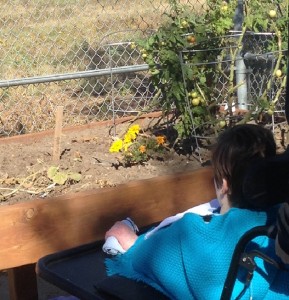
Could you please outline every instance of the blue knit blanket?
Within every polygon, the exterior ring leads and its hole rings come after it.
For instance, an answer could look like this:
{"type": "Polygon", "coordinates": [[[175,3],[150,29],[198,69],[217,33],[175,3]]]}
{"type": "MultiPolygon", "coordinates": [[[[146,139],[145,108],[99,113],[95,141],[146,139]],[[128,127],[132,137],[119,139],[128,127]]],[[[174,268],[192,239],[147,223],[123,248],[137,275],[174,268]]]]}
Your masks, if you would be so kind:
{"type": "MultiPolygon", "coordinates": [[[[277,207],[267,212],[262,212],[233,208],[223,215],[214,215],[209,223],[204,222],[201,216],[191,213],[186,213],[182,219],[156,232],[147,239],[143,235],[139,237],[134,245],[125,254],[106,260],[107,271],[108,275],[118,274],[138,281],[142,281],[154,287],[172,299],[187,299],[208,300],[220,298],[227,273],[230,265],[233,252],[237,242],[244,233],[255,226],[269,225],[276,221],[277,207]]],[[[242,299],[264,299],[273,300],[289,299],[289,273],[279,270],[260,259],[256,259],[257,268],[250,286],[242,299]]],[[[248,247],[258,249],[274,257],[274,242],[266,237],[257,237],[248,247]]],[[[245,270],[240,269],[233,293],[233,299],[243,290],[246,274],[245,270]]]]}

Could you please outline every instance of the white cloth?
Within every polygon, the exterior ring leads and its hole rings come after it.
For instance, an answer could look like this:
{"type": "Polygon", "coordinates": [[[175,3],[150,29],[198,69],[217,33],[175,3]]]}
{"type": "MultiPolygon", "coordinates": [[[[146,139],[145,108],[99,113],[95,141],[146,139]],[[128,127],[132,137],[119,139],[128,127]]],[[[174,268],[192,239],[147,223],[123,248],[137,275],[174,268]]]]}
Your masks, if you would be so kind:
{"type": "Polygon", "coordinates": [[[107,238],[102,248],[105,253],[112,255],[123,254],[125,251],[119,243],[115,236],[111,236],[107,238]]]}
{"type": "Polygon", "coordinates": [[[165,219],[156,227],[147,233],[146,232],[145,239],[146,239],[156,232],[159,229],[169,225],[174,222],[180,219],[187,213],[193,213],[198,214],[202,216],[210,215],[214,213],[219,207],[219,203],[217,199],[214,199],[210,201],[210,202],[196,206],[185,211],[169,217],[165,219]]]}
{"type": "MultiPolygon", "coordinates": [[[[156,227],[150,231],[146,233],[145,238],[146,239],[156,232],[159,229],[169,225],[174,222],[180,219],[187,213],[193,213],[198,214],[202,216],[210,215],[214,213],[219,207],[219,203],[217,199],[210,200],[210,202],[196,206],[185,211],[186,212],[179,213],[173,216],[171,216],[165,219],[156,227]]],[[[125,251],[121,246],[116,238],[110,235],[106,240],[102,248],[105,253],[112,255],[123,254],[125,251]]],[[[126,220],[122,220],[122,222],[131,227],[135,232],[139,231],[137,225],[129,218],[124,219],[126,220]]]]}

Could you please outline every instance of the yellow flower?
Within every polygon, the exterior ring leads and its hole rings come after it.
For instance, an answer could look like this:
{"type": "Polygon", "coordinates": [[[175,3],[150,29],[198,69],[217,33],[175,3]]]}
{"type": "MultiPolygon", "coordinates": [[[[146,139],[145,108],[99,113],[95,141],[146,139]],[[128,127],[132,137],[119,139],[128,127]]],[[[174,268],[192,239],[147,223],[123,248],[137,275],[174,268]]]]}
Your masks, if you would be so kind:
{"type": "Polygon", "coordinates": [[[133,133],[137,135],[138,134],[140,130],[140,126],[137,124],[132,126],[131,126],[128,131],[128,133],[133,133]]]}
{"type": "Polygon", "coordinates": [[[139,148],[139,150],[141,153],[145,153],[146,151],[146,146],[145,145],[141,145],[139,148]]]}
{"type": "Polygon", "coordinates": [[[156,139],[158,145],[163,145],[165,142],[165,137],[163,136],[157,136],[156,139]]]}
{"type": "Polygon", "coordinates": [[[109,152],[120,152],[122,150],[123,146],[123,141],[120,139],[118,139],[114,141],[111,146],[109,150],[109,152]]]}
{"type": "Polygon", "coordinates": [[[124,138],[124,142],[129,142],[134,141],[137,137],[138,132],[139,134],[139,126],[137,125],[133,125],[135,126],[130,127],[126,134],[125,134],[124,138]]]}
{"type": "Polygon", "coordinates": [[[130,140],[130,142],[136,139],[137,135],[138,135],[140,130],[140,126],[136,124],[136,125],[131,126],[128,130],[125,136],[125,139],[130,140]]]}
{"type": "Polygon", "coordinates": [[[125,152],[129,151],[128,150],[128,149],[132,143],[130,142],[126,143],[124,143],[123,146],[125,152]]]}
{"type": "Polygon", "coordinates": [[[131,141],[135,139],[133,137],[130,133],[126,133],[124,137],[124,143],[128,143],[126,144],[130,143],[131,143],[131,141]]]}

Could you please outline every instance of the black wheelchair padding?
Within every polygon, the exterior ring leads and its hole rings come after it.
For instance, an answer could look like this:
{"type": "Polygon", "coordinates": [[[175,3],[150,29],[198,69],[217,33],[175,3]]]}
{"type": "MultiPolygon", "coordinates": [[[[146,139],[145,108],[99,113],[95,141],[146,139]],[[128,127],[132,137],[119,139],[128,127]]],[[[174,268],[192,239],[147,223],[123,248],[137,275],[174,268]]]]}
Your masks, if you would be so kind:
{"type": "Polygon", "coordinates": [[[42,278],[69,293],[83,300],[114,300],[118,299],[135,300],[135,299],[142,300],[152,299],[167,300],[168,298],[153,288],[143,283],[134,281],[120,276],[107,276],[104,262],[106,258],[111,257],[102,251],[103,241],[99,241],[62,251],[49,255],[40,259],[37,264],[37,274],[42,278]]]}
{"type": "Polygon", "coordinates": [[[104,296],[112,296],[112,299],[129,300],[147,300],[151,299],[164,300],[168,300],[170,299],[150,286],[140,282],[133,281],[124,277],[116,276],[111,276],[96,284],[96,290],[104,296]]]}
{"type": "Polygon", "coordinates": [[[104,253],[102,251],[98,251],[101,246],[101,241],[93,243],[48,255],[40,259],[37,264],[37,274],[42,278],[69,293],[82,299],[92,300],[99,299],[104,299],[95,290],[94,285],[98,280],[102,280],[105,276],[105,269],[103,264],[105,257],[104,253]]]}
{"type": "MultiPolygon", "coordinates": [[[[92,243],[87,244],[48,255],[40,259],[37,264],[37,273],[40,277],[63,290],[83,300],[143,300],[153,299],[164,300],[168,300],[167,297],[152,287],[141,282],[137,282],[120,276],[107,276],[105,265],[105,259],[113,257],[101,251],[104,241],[97,241],[92,243]]],[[[147,231],[149,227],[159,224],[155,223],[142,229],[141,232],[147,231]]]]}
{"type": "Polygon", "coordinates": [[[285,202],[289,202],[289,147],[285,152],[272,157],[257,160],[251,164],[243,182],[243,196],[251,208],[260,209],[265,209],[274,205],[285,202]]]}

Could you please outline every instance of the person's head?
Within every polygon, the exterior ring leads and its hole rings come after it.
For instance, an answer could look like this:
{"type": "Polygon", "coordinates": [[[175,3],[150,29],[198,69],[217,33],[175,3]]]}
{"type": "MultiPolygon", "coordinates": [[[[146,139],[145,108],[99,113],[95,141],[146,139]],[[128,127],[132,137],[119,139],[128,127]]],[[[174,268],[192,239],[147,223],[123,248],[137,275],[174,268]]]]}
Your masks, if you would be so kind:
{"type": "Polygon", "coordinates": [[[242,192],[242,186],[245,174],[249,166],[255,159],[270,157],[276,155],[276,144],[272,132],[258,125],[248,124],[243,124],[241,125],[237,125],[222,132],[219,136],[212,153],[212,164],[214,172],[214,178],[218,196],[221,194],[225,195],[228,199],[230,207],[249,208],[250,205],[244,199],[242,192]]]}

